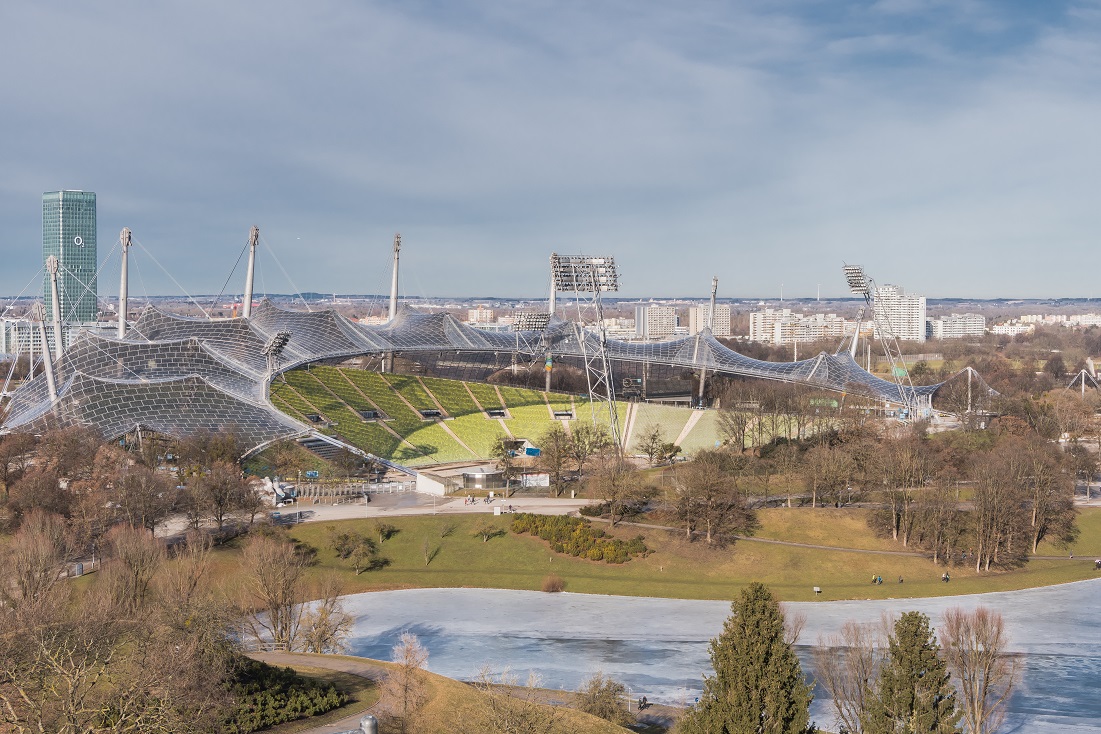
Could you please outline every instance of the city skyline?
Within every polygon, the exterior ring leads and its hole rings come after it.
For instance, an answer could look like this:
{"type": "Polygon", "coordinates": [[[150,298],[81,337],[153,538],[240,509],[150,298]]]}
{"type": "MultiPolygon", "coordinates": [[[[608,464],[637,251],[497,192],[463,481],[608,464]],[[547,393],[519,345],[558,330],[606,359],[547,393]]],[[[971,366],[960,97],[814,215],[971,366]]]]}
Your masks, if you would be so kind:
{"type": "Polygon", "coordinates": [[[24,2],[0,10],[0,56],[14,72],[0,82],[10,112],[0,124],[4,168],[0,192],[0,292],[16,295],[40,266],[39,200],[44,190],[81,189],[98,192],[101,262],[124,225],[134,230],[135,296],[179,292],[150,254],[189,292],[217,293],[256,223],[262,232],[257,292],[386,293],[392,233],[403,233],[403,297],[545,293],[550,252],[612,253],[621,267],[624,297],[705,295],[712,275],[720,278],[719,294],[755,298],[845,295],[840,263],[861,263],[880,282],[899,283],[930,298],[1094,297],[1101,254],[1094,246],[1098,220],[1092,200],[1101,160],[1092,132],[1097,122],[1101,15],[1096,3],[949,3],[893,0],[846,4],[752,3],[679,9],[660,4],[483,7],[472,3],[401,6],[341,3],[163,7],[128,4],[60,9],[24,2]]]}

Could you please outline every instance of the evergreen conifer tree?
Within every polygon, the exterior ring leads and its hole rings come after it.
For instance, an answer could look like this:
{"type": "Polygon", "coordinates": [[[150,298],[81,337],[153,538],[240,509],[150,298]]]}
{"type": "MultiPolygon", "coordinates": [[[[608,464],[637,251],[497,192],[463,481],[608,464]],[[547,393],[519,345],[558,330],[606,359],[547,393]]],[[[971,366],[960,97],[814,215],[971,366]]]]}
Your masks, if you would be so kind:
{"type": "Polygon", "coordinates": [[[957,710],[955,694],[946,665],[941,656],[927,616],[919,612],[907,612],[898,619],[889,640],[889,655],[881,668],[878,684],[865,715],[864,730],[866,734],[946,734],[957,732],[960,714],[957,710]]]}
{"type": "Polygon", "coordinates": [[[678,729],[682,734],[802,734],[815,731],[809,724],[809,705],[812,697],[791,644],[786,639],[783,613],[769,590],[762,583],[751,583],[732,605],[732,614],[726,621],[721,635],[711,641],[710,654],[715,674],[706,678],[702,699],[687,712],[678,729]]]}

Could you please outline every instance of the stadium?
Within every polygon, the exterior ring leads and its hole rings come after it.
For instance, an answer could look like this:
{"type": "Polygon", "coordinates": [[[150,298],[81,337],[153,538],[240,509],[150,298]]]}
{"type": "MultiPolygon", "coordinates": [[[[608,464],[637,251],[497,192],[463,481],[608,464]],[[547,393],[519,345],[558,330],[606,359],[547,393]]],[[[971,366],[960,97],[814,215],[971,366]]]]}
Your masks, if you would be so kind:
{"type": "MultiPolygon", "coordinates": [[[[615,386],[654,369],[783,381],[843,394],[858,394],[887,405],[929,407],[940,385],[916,386],[881,379],[860,367],[847,349],[793,362],[768,362],[748,358],[720,343],[707,328],[688,338],[643,343],[609,340],[598,328],[544,314],[520,322],[513,333],[486,332],[463,323],[450,314],[426,314],[397,306],[397,242],[390,316],[384,325],[365,325],[330,310],[290,310],[263,299],[252,309],[252,277],[256,242],[254,229],[242,316],[225,319],[180,317],[149,307],[132,323],[120,323],[118,338],[83,330],[66,349],[43,355],[41,372],[12,391],[1,431],[41,431],[51,426],[90,425],[110,440],[141,432],[178,438],[231,426],[252,454],[281,439],[297,439],[309,448],[341,447],[403,467],[487,458],[493,441],[504,435],[532,440],[554,420],[603,420],[629,446],[634,427],[653,421],[666,423],[688,452],[715,444],[715,413],[617,402],[615,386]],[[596,361],[605,366],[603,389],[594,391],[592,379],[586,396],[489,384],[481,381],[501,368],[538,365],[590,374],[596,361]]],[[[124,257],[120,313],[125,315],[126,269],[124,257]]],[[[610,288],[589,288],[599,312],[599,293],[610,288]]],[[[576,283],[563,282],[571,290],[587,290],[576,283]]]]}

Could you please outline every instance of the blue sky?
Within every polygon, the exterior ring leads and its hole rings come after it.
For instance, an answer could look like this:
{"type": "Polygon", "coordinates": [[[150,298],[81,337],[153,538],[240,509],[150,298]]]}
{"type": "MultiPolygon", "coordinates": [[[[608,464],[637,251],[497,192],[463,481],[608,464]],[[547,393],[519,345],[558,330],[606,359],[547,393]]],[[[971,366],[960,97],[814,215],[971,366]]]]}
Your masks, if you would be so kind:
{"type": "MultiPolygon", "coordinates": [[[[101,259],[123,226],[191,292],[218,292],[254,223],[262,229],[260,290],[292,291],[270,249],[301,291],[385,292],[393,232],[403,233],[404,295],[545,295],[550,252],[615,255],[627,296],[707,295],[712,274],[727,297],[802,296],[844,294],[841,262],[862,263],[876,279],[931,296],[1101,296],[1101,205],[1101,4],[1094,2],[986,2],[971,0],[692,2],[239,2],[49,4],[17,1],[0,4],[0,293],[16,294],[40,266],[40,196],[46,189],[79,188],[98,192],[101,259]]],[[[178,289],[140,249],[138,293],[173,293],[178,289]]],[[[114,263],[101,282],[101,296],[117,289],[114,263]]]]}

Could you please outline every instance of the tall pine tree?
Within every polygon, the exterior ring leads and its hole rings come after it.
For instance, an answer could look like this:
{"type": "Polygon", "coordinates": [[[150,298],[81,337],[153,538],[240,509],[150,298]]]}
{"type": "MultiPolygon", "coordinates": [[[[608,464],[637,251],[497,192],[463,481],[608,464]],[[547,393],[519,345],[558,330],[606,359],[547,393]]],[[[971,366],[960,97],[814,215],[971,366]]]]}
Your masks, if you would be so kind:
{"type": "Polygon", "coordinates": [[[957,711],[955,694],[945,662],[939,655],[939,646],[934,638],[928,617],[920,612],[907,612],[898,619],[889,640],[889,657],[881,667],[878,683],[865,714],[864,727],[865,734],[948,734],[956,732],[961,713],[957,711]]]}
{"type": "Polygon", "coordinates": [[[722,634],[711,642],[710,653],[715,674],[706,678],[702,699],[687,712],[678,729],[683,734],[802,734],[815,731],[809,724],[810,689],[805,681],[797,658],[785,635],[784,617],[776,600],[763,584],[752,582],[732,605],[732,615],[726,620],[722,634]]]}

